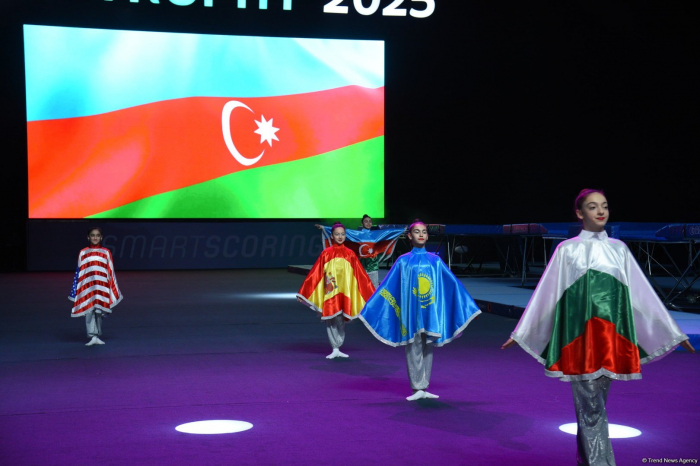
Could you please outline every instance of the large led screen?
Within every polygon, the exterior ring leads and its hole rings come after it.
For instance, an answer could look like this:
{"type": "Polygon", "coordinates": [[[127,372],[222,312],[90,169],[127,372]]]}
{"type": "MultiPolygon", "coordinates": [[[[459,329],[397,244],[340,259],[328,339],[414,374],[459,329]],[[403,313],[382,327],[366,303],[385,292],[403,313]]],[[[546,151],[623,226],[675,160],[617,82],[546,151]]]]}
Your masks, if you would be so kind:
{"type": "Polygon", "coordinates": [[[29,218],[352,218],[367,213],[379,217],[384,216],[384,42],[376,41],[225,36],[24,25],[27,112],[29,218]]]}

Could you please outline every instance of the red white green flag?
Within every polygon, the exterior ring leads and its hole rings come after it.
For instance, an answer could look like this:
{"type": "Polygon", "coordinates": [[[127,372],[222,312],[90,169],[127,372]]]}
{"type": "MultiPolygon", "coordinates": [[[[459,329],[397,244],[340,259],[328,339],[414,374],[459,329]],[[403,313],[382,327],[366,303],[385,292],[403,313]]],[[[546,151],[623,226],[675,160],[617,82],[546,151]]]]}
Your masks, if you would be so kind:
{"type": "Polygon", "coordinates": [[[688,337],[682,333],[654,291],[626,245],[620,241],[608,238],[606,234],[583,231],[579,236],[561,243],[553,256],[512,336],[525,350],[543,364],[547,375],[565,380],[588,380],[603,376],[624,380],[641,378],[641,365],[662,357],[688,337]]]}

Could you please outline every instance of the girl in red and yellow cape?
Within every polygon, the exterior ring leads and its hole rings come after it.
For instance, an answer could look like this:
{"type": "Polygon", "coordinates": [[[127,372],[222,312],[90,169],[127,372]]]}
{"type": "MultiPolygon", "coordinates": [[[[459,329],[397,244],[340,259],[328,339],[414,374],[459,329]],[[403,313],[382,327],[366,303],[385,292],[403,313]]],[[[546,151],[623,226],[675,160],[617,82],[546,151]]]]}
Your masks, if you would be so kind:
{"type": "Polygon", "coordinates": [[[347,354],[340,352],[345,336],[345,321],[356,319],[366,302],[374,292],[374,287],[354,252],[343,245],[346,236],[345,227],[340,223],[335,223],[332,228],[333,245],[323,250],[301,287],[297,295],[297,300],[303,304],[320,313],[321,317],[327,324],[327,332],[333,351],[327,358],[332,359],[338,357],[348,358],[347,354]]]}
{"type": "Polygon", "coordinates": [[[608,433],[608,421],[605,407],[611,380],[632,380],[641,378],[641,365],[662,357],[680,344],[690,352],[694,350],[650,285],[627,246],[619,240],[608,238],[604,228],[609,216],[607,199],[602,191],[584,188],[575,200],[575,213],[584,228],[578,236],[561,243],[552,257],[515,330],[502,348],[507,348],[516,343],[545,366],[545,375],[571,382],[577,419],[577,463],[589,465],[614,465],[615,461],[608,433]]]}
{"type": "Polygon", "coordinates": [[[71,313],[72,317],[79,317],[84,316],[86,321],[87,334],[90,339],[86,346],[106,344],[98,337],[102,334],[101,329],[102,317],[108,313],[123,299],[117,283],[111,252],[101,245],[102,233],[99,228],[91,228],[88,233],[89,246],[80,251],[76,270],[69,298],[74,303],[71,313]]]}

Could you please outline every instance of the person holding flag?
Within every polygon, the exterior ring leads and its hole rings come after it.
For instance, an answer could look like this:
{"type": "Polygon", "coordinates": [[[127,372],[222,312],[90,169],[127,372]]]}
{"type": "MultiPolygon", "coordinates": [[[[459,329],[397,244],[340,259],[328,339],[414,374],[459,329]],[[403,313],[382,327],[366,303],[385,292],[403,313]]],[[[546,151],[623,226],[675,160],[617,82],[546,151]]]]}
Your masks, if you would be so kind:
{"type": "Polygon", "coordinates": [[[90,340],[85,346],[100,345],[106,344],[100,339],[103,314],[112,313],[112,309],[122,300],[123,296],[120,291],[116,279],[111,252],[101,245],[102,233],[99,228],[91,228],[88,232],[89,246],[80,251],[71,291],[68,298],[74,303],[71,313],[72,317],[85,317],[87,334],[90,340]]]}
{"type": "MultiPolygon", "coordinates": [[[[361,264],[367,273],[375,288],[379,285],[379,274],[378,276],[379,263],[392,255],[396,244],[400,236],[404,233],[405,229],[382,229],[372,224],[372,219],[369,215],[365,214],[362,219],[362,225],[357,232],[352,230],[347,232],[346,239],[346,246],[355,252],[359,259],[361,264]]],[[[318,224],[314,225],[321,230],[325,248],[332,244],[331,233],[331,229],[318,224]]]]}
{"type": "Polygon", "coordinates": [[[374,287],[353,251],[345,247],[346,231],[344,226],[340,223],[335,223],[331,229],[333,244],[329,247],[323,250],[301,287],[297,295],[297,300],[320,314],[321,318],[327,325],[327,334],[333,350],[326,359],[333,359],[339,357],[345,358],[349,356],[339,350],[345,340],[345,321],[355,319],[374,291],[374,287]]]}
{"type": "Polygon", "coordinates": [[[574,202],[575,214],[582,223],[582,230],[578,236],[562,242],[552,257],[511,337],[502,345],[503,349],[518,344],[545,367],[545,375],[571,383],[577,420],[577,464],[615,465],[615,460],[609,436],[606,403],[612,380],[641,380],[641,365],[661,358],[680,344],[690,352],[694,350],[650,285],[629,249],[623,242],[608,237],[605,227],[609,217],[608,202],[602,190],[583,189],[574,202]]]}
{"type": "MultiPolygon", "coordinates": [[[[374,257],[359,257],[360,262],[370,278],[376,290],[379,285],[378,271],[379,267],[379,257],[375,254],[374,257]]],[[[359,231],[374,231],[379,230],[379,227],[373,225],[372,219],[369,215],[365,214],[362,219],[362,226],[359,231]]]]}
{"type": "Polygon", "coordinates": [[[428,238],[427,225],[418,219],[410,227],[407,235],[413,246],[412,251],[399,257],[375,293],[360,314],[360,318],[374,336],[382,342],[391,346],[404,346],[410,383],[414,393],[406,399],[411,401],[427,398],[439,398],[428,391],[433,357],[433,347],[445,345],[461,335],[470,322],[481,313],[478,307],[462,284],[452,273],[439,256],[426,252],[425,245],[428,238]]]}

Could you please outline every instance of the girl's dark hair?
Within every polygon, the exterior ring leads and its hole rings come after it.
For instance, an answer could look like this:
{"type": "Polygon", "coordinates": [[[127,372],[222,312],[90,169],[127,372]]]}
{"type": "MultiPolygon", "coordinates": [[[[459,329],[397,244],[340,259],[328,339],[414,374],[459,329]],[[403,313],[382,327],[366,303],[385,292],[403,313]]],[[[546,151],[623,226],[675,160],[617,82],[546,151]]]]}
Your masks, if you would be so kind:
{"type": "Polygon", "coordinates": [[[100,234],[100,235],[104,235],[103,234],[102,230],[98,227],[93,227],[89,229],[87,233],[87,235],[88,237],[93,230],[98,230],[100,234]]]}
{"type": "Polygon", "coordinates": [[[574,204],[574,213],[578,210],[582,210],[585,199],[590,195],[594,193],[598,193],[605,196],[604,191],[596,189],[589,189],[587,188],[580,191],[580,192],[576,198],[574,204]]]}
{"type": "Polygon", "coordinates": [[[369,215],[365,214],[364,214],[362,218],[362,222],[363,221],[367,218],[368,218],[372,219],[371,218],[369,215]]]}
{"type": "Polygon", "coordinates": [[[345,230],[346,230],[343,224],[339,222],[335,222],[332,227],[331,230],[331,234],[337,228],[342,228],[345,230]]]}
{"type": "Polygon", "coordinates": [[[410,232],[416,224],[422,224],[427,227],[427,224],[426,224],[422,221],[419,219],[414,219],[413,223],[409,226],[408,230],[409,234],[410,232]]]}

